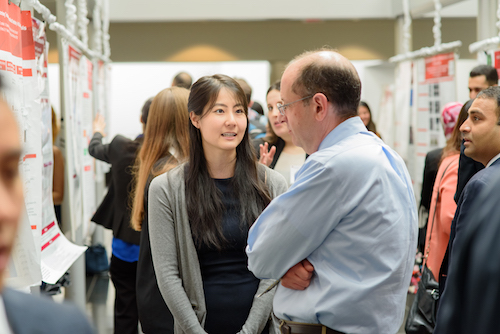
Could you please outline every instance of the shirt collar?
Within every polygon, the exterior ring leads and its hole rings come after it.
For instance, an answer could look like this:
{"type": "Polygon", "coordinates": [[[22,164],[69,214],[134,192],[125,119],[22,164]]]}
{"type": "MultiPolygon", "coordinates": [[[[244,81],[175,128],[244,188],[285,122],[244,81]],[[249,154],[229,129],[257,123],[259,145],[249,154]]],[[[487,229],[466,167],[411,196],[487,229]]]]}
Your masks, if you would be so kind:
{"type": "Polygon", "coordinates": [[[487,168],[493,164],[494,162],[500,158],[500,153],[498,154],[489,161],[485,168],[487,168]]]}
{"type": "Polygon", "coordinates": [[[350,136],[360,132],[369,132],[362,121],[359,116],[354,116],[356,117],[351,117],[341,123],[330,132],[322,141],[319,146],[318,151],[332,146],[336,144],[342,140],[350,136]]]}

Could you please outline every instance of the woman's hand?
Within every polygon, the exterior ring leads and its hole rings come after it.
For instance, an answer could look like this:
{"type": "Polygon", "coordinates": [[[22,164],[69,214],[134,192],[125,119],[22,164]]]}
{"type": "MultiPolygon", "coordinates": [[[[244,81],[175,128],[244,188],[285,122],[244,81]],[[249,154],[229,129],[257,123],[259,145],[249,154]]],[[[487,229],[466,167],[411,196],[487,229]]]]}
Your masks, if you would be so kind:
{"type": "Polygon", "coordinates": [[[103,136],[104,137],[106,136],[105,132],[104,132],[106,124],[105,121],[104,116],[100,114],[97,114],[95,119],[93,123],[93,129],[94,133],[97,132],[101,133],[103,136]]]}
{"type": "Polygon", "coordinates": [[[260,155],[259,162],[269,167],[271,164],[274,158],[274,156],[276,152],[276,147],[272,146],[270,150],[268,148],[269,144],[267,142],[259,145],[260,149],[260,155]]]}

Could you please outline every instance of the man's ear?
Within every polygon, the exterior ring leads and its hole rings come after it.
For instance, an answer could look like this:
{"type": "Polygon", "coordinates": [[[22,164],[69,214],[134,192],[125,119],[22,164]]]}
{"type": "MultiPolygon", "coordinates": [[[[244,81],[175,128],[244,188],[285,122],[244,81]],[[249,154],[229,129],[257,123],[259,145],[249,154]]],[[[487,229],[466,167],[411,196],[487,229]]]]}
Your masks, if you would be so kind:
{"type": "Polygon", "coordinates": [[[313,103],[315,107],[315,117],[317,121],[323,121],[326,116],[327,116],[328,110],[328,100],[326,96],[322,93],[316,93],[312,98],[312,102],[310,103],[313,103]]]}
{"type": "Polygon", "coordinates": [[[192,110],[189,114],[190,119],[193,125],[194,126],[199,129],[199,118],[201,118],[197,115],[196,115],[192,110]]]}

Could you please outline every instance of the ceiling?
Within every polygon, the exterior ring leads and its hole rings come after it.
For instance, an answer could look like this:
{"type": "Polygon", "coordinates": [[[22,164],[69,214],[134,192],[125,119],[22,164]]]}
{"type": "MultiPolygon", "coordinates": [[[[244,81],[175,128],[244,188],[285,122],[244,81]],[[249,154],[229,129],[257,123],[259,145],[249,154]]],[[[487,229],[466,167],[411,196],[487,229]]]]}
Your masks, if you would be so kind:
{"type": "MultiPolygon", "coordinates": [[[[110,12],[110,21],[115,22],[187,21],[214,20],[247,21],[280,19],[289,20],[325,20],[348,19],[393,19],[403,14],[402,0],[258,0],[148,0],[139,2],[135,0],[109,0],[110,12]]],[[[443,6],[442,17],[476,17],[478,0],[441,0],[443,6]]],[[[434,0],[410,0],[410,5],[413,17],[433,16],[434,10],[434,0]]]]}
{"type": "MultiPolygon", "coordinates": [[[[270,20],[347,20],[370,19],[393,19],[403,14],[402,0],[257,0],[109,0],[109,6],[110,22],[147,22],[218,21],[247,21],[270,20]]],[[[478,0],[440,0],[443,8],[441,13],[442,17],[477,17],[478,0]]],[[[412,18],[430,17],[434,16],[434,0],[409,0],[412,18]]],[[[39,0],[45,5],[56,15],[56,1],[64,0],[39,0]]],[[[89,7],[89,16],[91,16],[94,0],[87,0],[89,7]]]]}

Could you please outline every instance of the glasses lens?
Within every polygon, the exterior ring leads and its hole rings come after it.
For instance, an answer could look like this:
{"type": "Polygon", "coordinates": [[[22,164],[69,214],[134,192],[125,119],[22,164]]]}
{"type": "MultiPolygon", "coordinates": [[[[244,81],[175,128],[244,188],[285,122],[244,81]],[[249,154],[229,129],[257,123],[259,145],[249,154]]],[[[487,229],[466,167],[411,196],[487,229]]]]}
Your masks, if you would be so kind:
{"type": "Polygon", "coordinates": [[[282,104],[281,103],[277,103],[277,107],[279,111],[283,116],[284,114],[284,108],[282,104]]]}

